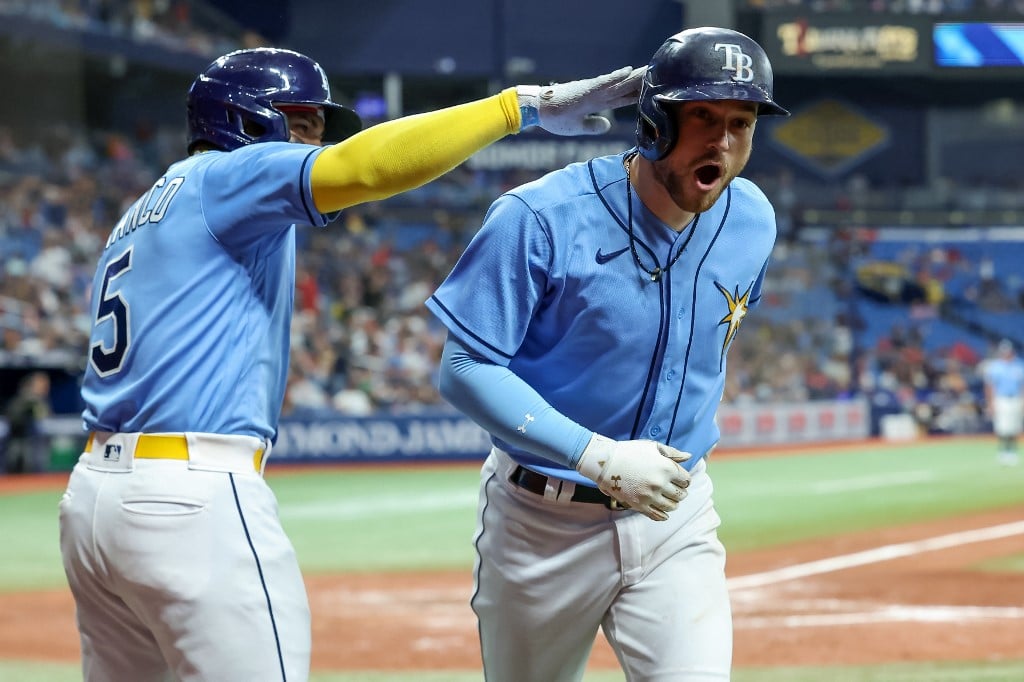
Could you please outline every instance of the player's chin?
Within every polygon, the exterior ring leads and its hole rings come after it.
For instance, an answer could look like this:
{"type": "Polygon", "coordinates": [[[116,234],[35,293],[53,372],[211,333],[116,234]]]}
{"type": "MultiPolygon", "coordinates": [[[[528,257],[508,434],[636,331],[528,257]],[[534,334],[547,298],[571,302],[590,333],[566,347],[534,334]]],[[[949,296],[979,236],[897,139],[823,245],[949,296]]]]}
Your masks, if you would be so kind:
{"type": "Polygon", "coordinates": [[[677,194],[676,199],[676,203],[681,209],[690,213],[702,213],[710,209],[715,203],[724,191],[725,184],[717,184],[713,188],[700,190],[693,188],[689,191],[677,194]]]}

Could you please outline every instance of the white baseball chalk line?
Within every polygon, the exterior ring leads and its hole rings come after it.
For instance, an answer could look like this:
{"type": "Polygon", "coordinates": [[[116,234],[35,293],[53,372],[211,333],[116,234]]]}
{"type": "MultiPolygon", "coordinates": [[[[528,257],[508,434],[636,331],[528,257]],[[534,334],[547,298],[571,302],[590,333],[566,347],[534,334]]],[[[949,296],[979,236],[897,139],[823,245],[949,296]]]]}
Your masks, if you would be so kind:
{"type": "Polygon", "coordinates": [[[764,572],[731,578],[727,581],[730,592],[760,587],[845,569],[973,543],[1000,539],[1024,533],[1024,520],[991,527],[955,533],[917,541],[888,545],[868,550],[785,567],[764,572]]]}
{"type": "Polygon", "coordinates": [[[997,619],[1016,620],[1024,619],[1024,608],[1011,607],[952,606],[946,605],[883,605],[876,609],[836,613],[798,614],[769,616],[736,616],[736,628],[741,629],[757,629],[867,625],[903,622],[932,623],[963,623],[968,621],[997,619]]]}
{"type": "MultiPolygon", "coordinates": [[[[819,606],[825,613],[795,613],[764,616],[734,614],[736,629],[755,629],[867,625],[902,622],[935,623],[962,623],[966,621],[999,619],[1024,620],[1024,608],[1000,606],[865,604],[848,603],[845,610],[838,604],[827,604],[823,602],[819,606]]],[[[761,573],[741,576],[727,580],[731,592],[737,592],[854,567],[972,543],[1000,539],[1024,533],[1024,521],[1021,521],[915,541],[884,546],[868,550],[795,565],[761,573]]],[[[738,595],[737,607],[754,594],[738,595]]]]}

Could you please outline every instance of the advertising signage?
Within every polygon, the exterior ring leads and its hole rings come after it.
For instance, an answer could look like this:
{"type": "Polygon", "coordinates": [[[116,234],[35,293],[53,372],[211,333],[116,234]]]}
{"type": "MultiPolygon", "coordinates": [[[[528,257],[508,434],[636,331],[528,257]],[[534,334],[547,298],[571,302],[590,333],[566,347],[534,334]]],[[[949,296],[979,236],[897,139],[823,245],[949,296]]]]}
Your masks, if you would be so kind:
{"type": "Polygon", "coordinates": [[[966,69],[1009,68],[1021,69],[1024,65],[1024,23],[1007,23],[974,22],[970,23],[936,23],[933,33],[935,65],[940,68],[966,69]]]}
{"type": "Polygon", "coordinates": [[[807,13],[766,13],[760,41],[768,54],[777,75],[807,75],[829,73],[852,75],[907,74],[926,74],[932,70],[931,21],[926,18],[901,15],[837,13],[836,14],[807,13]]]}

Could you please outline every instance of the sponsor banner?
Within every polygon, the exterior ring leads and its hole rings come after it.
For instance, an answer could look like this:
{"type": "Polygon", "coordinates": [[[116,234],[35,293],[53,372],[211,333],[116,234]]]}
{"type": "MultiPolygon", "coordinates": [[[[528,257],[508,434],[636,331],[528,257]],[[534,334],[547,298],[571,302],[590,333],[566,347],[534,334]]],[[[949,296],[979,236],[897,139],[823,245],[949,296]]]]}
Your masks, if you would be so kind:
{"type": "Polygon", "coordinates": [[[891,137],[890,126],[886,121],[876,119],[852,103],[829,98],[811,102],[793,110],[792,116],[777,123],[771,130],[771,141],[786,155],[802,163],[822,177],[834,178],[862,164],[868,159],[888,149],[891,137]]]}
{"type": "MultiPolygon", "coordinates": [[[[344,417],[311,419],[283,419],[280,424],[278,440],[272,450],[270,463],[305,462],[377,462],[483,460],[491,446],[488,434],[470,419],[460,415],[425,415],[419,416],[344,417]]],[[[869,437],[870,417],[867,402],[860,399],[854,401],[755,406],[721,406],[718,421],[722,434],[720,447],[744,447],[752,445],[821,442],[869,437]]],[[[67,446],[75,458],[86,440],[78,417],[58,417],[42,421],[41,432],[51,438],[68,440],[67,446]]],[[[0,419],[0,433],[6,432],[6,425],[0,419]]]]}
{"type": "Polygon", "coordinates": [[[491,446],[488,434],[470,419],[460,416],[432,416],[398,417],[386,416],[382,417],[345,417],[310,420],[283,419],[279,427],[278,439],[271,452],[271,461],[379,461],[484,459],[491,446]]]}
{"type": "MultiPolygon", "coordinates": [[[[286,420],[281,423],[278,441],[272,453],[272,461],[338,461],[482,460],[491,447],[486,433],[468,418],[457,416],[429,417],[343,418],[313,421],[286,420]]],[[[867,438],[870,434],[870,411],[866,400],[858,399],[850,401],[820,402],[786,405],[740,406],[721,406],[718,421],[722,434],[720,448],[743,447],[761,444],[812,443],[867,438]]]]}
{"type": "Polygon", "coordinates": [[[1024,66],[1024,23],[1006,23],[974,22],[972,23],[940,23],[935,26],[933,32],[935,65],[939,67],[970,68],[999,67],[1013,67],[1019,69],[1024,66]]]}
{"type": "Polygon", "coordinates": [[[486,147],[469,158],[466,163],[467,167],[474,170],[492,171],[523,170],[544,172],[561,168],[571,163],[586,161],[595,157],[621,153],[635,145],[635,138],[601,136],[597,139],[512,136],[486,147]]]}
{"type": "Polygon", "coordinates": [[[769,404],[761,406],[737,406],[723,405],[718,412],[718,421],[721,432],[720,448],[773,444],[789,444],[821,442],[867,438],[870,434],[870,408],[863,398],[849,401],[827,401],[798,404],[769,404]]]}
{"type": "Polygon", "coordinates": [[[885,76],[896,74],[927,74],[932,68],[931,21],[923,17],[869,13],[781,13],[765,12],[760,41],[770,59],[775,75],[804,75],[826,73],[842,73],[852,75],[876,75],[883,71],[885,76]]]}

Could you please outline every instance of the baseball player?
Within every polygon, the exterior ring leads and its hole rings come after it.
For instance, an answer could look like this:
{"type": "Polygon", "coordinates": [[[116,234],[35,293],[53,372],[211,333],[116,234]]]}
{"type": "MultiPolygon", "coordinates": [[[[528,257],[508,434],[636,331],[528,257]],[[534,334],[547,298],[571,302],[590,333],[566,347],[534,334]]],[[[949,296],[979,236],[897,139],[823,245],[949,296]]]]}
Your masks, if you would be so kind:
{"type": "Polygon", "coordinates": [[[75,601],[86,681],[198,680],[214,682],[308,679],[311,635],[308,601],[294,551],[278,520],[276,500],[261,476],[277,432],[289,361],[289,330],[294,297],[296,225],[326,226],[345,207],[387,197],[434,179],[489,143],[534,124],[558,134],[600,133],[611,123],[597,112],[634,102],[643,70],[627,67],[597,78],[549,86],[518,86],[478,101],[385,123],[361,132],[358,115],[332,101],[325,72],[310,58],[287,50],[262,48],[234,52],[215,61],[193,81],[187,97],[188,157],[170,166],[113,227],[99,261],[91,292],[93,324],[82,391],[84,425],[91,435],[60,504],[61,553],[75,601]]]}
{"type": "Polygon", "coordinates": [[[1008,339],[1003,339],[998,343],[996,357],[986,360],[983,369],[984,388],[988,415],[992,420],[993,430],[999,441],[998,462],[1006,466],[1018,465],[1017,440],[1024,428],[1024,362],[1017,356],[1013,342],[1008,339]]]}
{"type": "Polygon", "coordinates": [[[714,417],[723,392],[727,353],[747,312],[757,304],[776,229],[773,208],[756,185],[738,176],[748,161],[758,116],[789,113],[773,101],[773,72],[762,48],[746,35],[718,28],[695,28],[673,35],[652,55],[640,96],[635,149],[568,166],[499,196],[457,265],[426,304],[448,329],[439,383],[442,395],[491,433],[493,447],[483,466],[476,534],[475,590],[471,602],[479,621],[483,665],[487,682],[558,682],[581,679],[599,625],[605,632],[629,681],[727,681],[731,665],[731,614],[706,457],[720,437],[714,417]]]}

